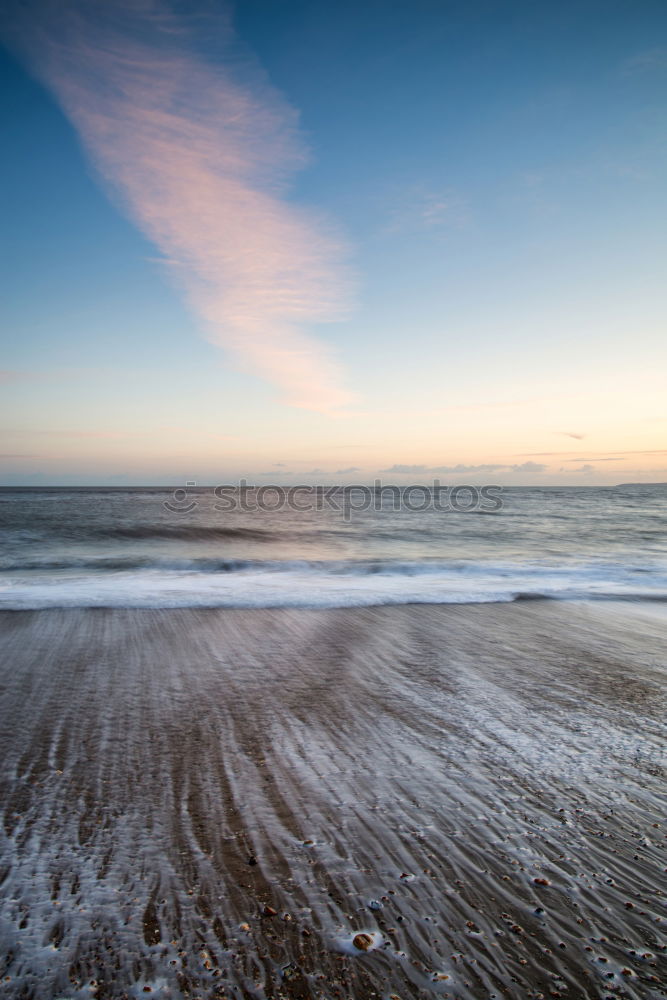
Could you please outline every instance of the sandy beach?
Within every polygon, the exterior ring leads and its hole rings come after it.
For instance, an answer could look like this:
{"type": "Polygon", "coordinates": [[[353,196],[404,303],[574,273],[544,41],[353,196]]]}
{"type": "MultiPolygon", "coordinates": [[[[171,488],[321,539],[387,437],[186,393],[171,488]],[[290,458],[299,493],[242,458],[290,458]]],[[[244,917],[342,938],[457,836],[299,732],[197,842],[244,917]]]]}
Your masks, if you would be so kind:
{"type": "Polygon", "coordinates": [[[1,830],[0,948],[4,996],[13,998],[238,997],[403,998],[664,997],[667,974],[664,943],[665,832],[665,618],[633,608],[524,600],[513,604],[384,607],[330,610],[62,610],[7,612],[0,614],[1,830]]]}

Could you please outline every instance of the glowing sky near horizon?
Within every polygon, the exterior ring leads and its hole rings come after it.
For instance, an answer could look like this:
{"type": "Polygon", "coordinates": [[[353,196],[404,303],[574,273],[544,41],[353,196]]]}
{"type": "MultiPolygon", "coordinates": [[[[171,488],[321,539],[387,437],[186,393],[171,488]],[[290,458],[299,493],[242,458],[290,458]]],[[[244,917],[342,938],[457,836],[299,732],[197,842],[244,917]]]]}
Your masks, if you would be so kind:
{"type": "Polygon", "coordinates": [[[667,12],[661,3],[582,2],[554,5],[484,2],[308,3],[303,0],[174,3],[151,0],[95,3],[38,1],[7,5],[3,57],[3,249],[0,484],[268,481],[439,480],[592,484],[667,479],[666,202],[667,12]]]}

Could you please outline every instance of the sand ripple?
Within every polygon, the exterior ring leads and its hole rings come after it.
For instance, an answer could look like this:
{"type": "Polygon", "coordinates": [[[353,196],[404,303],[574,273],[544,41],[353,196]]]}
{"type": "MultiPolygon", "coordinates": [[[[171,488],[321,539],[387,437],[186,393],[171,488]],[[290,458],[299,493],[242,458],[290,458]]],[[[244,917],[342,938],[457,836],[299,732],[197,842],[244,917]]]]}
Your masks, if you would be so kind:
{"type": "Polygon", "coordinates": [[[656,998],[666,996],[664,885],[665,668],[655,651],[664,648],[665,627],[657,617],[620,617],[611,609],[530,602],[522,605],[410,607],[315,611],[53,611],[4,613],[0,618],[1,821],[0,826],[0,968],[6,996],[14,998],[233,997],[367,997],[656,998]]]}

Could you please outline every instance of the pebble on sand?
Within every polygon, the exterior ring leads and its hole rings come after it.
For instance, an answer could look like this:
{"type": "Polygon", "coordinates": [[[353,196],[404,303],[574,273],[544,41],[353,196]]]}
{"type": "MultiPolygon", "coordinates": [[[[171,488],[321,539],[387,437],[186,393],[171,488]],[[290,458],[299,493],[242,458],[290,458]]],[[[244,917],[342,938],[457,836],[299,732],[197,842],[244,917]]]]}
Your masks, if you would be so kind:
{"type": "Polygon", "coordinates": [[[342,936],[335,939],[335,946],[336,950],[348,955],[358,955],[375,949],[382,944],[383,937],[379,932],[371,931],[358,931],[353,934],[342,936]]]}
{"type": "Polygon", "coordinates": [[[366,933],[359,933],[353,937],[353,944],[356,949],[363,951],[368,951],[373,946],[374,942],[372,936],[366,933]]]}

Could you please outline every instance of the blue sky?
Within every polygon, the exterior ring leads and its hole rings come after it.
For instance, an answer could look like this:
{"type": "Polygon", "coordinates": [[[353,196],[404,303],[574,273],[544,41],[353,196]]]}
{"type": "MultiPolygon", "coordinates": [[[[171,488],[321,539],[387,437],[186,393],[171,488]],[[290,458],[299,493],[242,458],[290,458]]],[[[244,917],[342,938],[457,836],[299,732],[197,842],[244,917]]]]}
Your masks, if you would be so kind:
{"type": "Polygon", "coordinates": [[[506,482],[601,482],[667,478],[665,356],[667,10],[663,3],[394,3],[256,2],[186,5],[201,15],[194,35],[178,11],[178,45],[155,30],[165,8],[147,1],[142,19],[111,18],[123,5],[103,4],[104,16],[84,15],[78,35],[71,30],[81,5],[59,5],[73,15],[52,20],[49,3],[35,2],[28,22],[9,17],[2,63],[3,201],[2,483],[218,481],[235,477],[367,481],[386,468],[399,482],[436,468],[462,468],[471,482],[487,478],[490,464],[506,482]],[[172,90],[173,66],[184,66],[201,85],[172,90]],[[124,82],[130,51],[134,75],[127,101],[108,96],[124,82]],[[89,57],[101,44],[116,55],[106,63],[89,57]],[[236,108],[221,124],[219,109],[236,108]]]}

